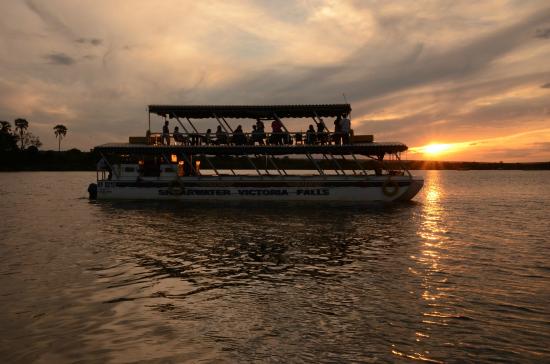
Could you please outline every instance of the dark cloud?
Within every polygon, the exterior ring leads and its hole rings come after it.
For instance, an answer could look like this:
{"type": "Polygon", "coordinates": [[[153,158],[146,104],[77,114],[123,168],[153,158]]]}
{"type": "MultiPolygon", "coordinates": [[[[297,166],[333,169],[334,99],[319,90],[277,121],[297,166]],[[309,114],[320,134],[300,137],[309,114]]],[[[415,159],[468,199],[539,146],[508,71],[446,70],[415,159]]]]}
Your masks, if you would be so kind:
{"type": "Polygon", "coordinates": [[[550,26],[549,28],[541,29],[537,29],[535,35],[536,38],[546,39],[550,39],[550,26]]]}
{"type": "Polygon", "coordinates": [[[542,85],[541,88],[550,88],[550,82],[547,83],[542,85]]]}
{"type": "Polygon", "coordinates": [[[52,53],[45,56],[44,57],[52,63],[58,65],[70,66],[77,62],[76,61],[76,60],[69,56],[63,53],[52,53]]]}
{"type": "Polygon", "coordinates": [[[49,11],[44,5],[47,2],[40,2],[33,0],[25,0],[25,3],[30,10],[34,13],[50,28],[65,35],[70,37],[74,37],[73,31],[62,21],[56,16],[49,11]]]}
{"type": "Polygon", "coordinates": [[[98,46],[102,44],[103,43],[102,39],[96,38],[79,38],[75,41],[78,43],[83,44],[88,44],[94,46],[98,46]]]}
{"type": "Polygon", "coordinates": [[[252,73],[247,77],[230,85],[231,93],[224,87],[218,90],[213,90],[210,96],[229,101],[247,99],[253,102],[260,102],[267,99],[277,102],[286,102],[290,100],[297,102],[341,101],[340,94],[344,91],[352,103],[426,85],[450,81],[455,82],[471,77],[488,68],[495,60],[523,45],[531,38],[533,29],[550,17],[550,8],[531,15],[513,24],[476,39],[460,47],[442,50],[426,47],[422,44],[392,44],[386,39],[370,42],[340,63],[329,66],[309,67],[291,67],[285,65],[252,73]]]}
{"type": "Polygon", "coordinates": [[[535,142],[537,143],[533,143],[533,147],[537,148],[537,149],[546,151],[550,151],[550,142],[535,142]]]}

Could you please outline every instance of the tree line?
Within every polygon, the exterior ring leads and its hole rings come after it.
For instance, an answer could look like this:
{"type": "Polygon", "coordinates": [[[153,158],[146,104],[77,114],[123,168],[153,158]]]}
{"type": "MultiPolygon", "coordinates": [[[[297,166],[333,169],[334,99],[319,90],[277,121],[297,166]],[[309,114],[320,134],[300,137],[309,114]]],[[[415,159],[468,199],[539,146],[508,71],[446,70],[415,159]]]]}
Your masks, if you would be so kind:
{"type": "MultiPolygon", "coordinates": [[[[1,120],[0,123],[0,152],[31,151],[37,151],[43,145],[38,136],[35,135],[29,131],[29,123],[26,119],[20,118],[14,119],[14,126],[13,130],[10,122],[1,120]]],[[[66,126],[59,124],[53,127],[54,133],[58,141],[58,152],[61,148],[61,141],[66,135],[68,130],[66,126]]]]}

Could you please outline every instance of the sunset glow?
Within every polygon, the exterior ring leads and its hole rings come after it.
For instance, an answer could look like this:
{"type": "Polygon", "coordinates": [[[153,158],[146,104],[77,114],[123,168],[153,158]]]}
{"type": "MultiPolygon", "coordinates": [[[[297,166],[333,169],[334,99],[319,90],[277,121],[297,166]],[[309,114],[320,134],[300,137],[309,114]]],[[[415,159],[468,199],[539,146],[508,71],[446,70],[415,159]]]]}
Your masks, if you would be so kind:
{"type": "Polygon", "coordinates": [[[448,144],[431,144],[424,147],[422,147],[423,153],[428,154],[435,155],[443,153],[448,151],[452,149],[452,145],[448,144]]]}
{"type": "MultiPolygon", "coordinates": [[[[62,122],[70,130],[64,146],[85,150],[103,142],[125,141],[129,135],[145,135],[147,104],[259,104],[340,103],[346,100],[352,104],[352,128],[356,134],[373,134],[376,141],[401,141],[411,147],[409,157],[488,161],[550,161],[550,135],[545,131],[550,123],[550,7],[546,0],[523,2],[485,2],[481,4],[395,1],[375,3],[346,0],[295,1],[282,6],[278,2],[249,0],[234,2],[165,0],[160,3],[143,0],[113,2],[97,1],[83,3],[65,0],[39,1],[0,1],[0,11],[4,16],[0,26],[0,121],[25,117],[48,150],[58,145],[51,127],[62,122]],[[178,22],[163,21],[167,14],[178,22]]],[[[284,121],[289,129],[306,131],[311,120],[284,121]]],[[[204,131],[217,125],[215,120],[207,120],[196,126],[204,131]]],[[[160,131],[161,122],[153,121],[153,131],[160,131]]],[[[245,131],[252,130],[250,125],[242,125],[245,131]]],[[[331,128],[333,120],[326,120],[331,128]]]]}

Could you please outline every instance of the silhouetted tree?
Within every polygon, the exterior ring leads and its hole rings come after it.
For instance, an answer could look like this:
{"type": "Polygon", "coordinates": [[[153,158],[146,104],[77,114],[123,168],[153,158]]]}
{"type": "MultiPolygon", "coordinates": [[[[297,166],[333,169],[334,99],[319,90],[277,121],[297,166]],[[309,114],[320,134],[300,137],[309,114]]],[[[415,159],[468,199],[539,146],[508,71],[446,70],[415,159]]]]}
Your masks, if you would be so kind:
{"type": "Polygon", "coordinates": [[[21,145],[20,149],[24,151],[24,135],[29,125],[28,121],[25,119],[19,118],[14,121],[15,127],[16,125],[15,130],[19,132],[19,139],[21,143],[21,145]]]}
{"type": "Polygon", "coordinates": [[[11,124],[6,121],[0,121],[0,152],[7,151],[12,151],[17,149],[17,141],[16,136],[12,133],[11,128],[11,124]]]}
{"type": "Polygon", "coordinates": [[[66,136],[67,132],[67,128],[63,125],[59,124],[53,128],[56,136],[57,137],[59,142],[59,146],[58,151],[60,151],[60,149],[61,139],[66,136]]]}
{"type": "Polygon", "coordinates": [[[11,133],[11,124],[9,122],[5,121],[0,121],[0,132],[3,133],[11,133]]]}

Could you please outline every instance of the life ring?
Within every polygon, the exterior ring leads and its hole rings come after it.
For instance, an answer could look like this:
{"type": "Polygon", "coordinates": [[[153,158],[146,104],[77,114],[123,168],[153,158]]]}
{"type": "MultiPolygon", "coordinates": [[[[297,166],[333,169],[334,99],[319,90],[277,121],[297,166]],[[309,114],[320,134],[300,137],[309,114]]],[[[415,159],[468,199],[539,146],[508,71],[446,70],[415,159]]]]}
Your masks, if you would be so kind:
{"type": "Polygon", "coordinates": [[[390,177],[387,177],[389,178],[385,180],[382,185],[382,190],[385,196],[392,197],[396,195],[399,191],[399,184],[390,177]]]}
{"type": "Polygon", "coordinates": [[[184,189],[180,184],[178,181],[172,181],[168,189],[169,193],[172,195],[180,195],[184,193],[184,189]]]}

